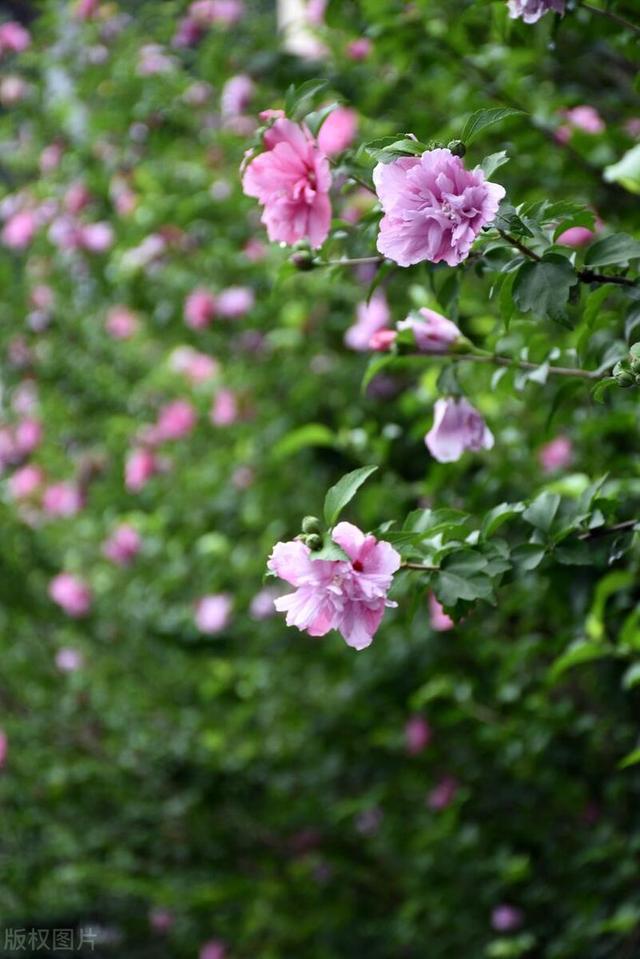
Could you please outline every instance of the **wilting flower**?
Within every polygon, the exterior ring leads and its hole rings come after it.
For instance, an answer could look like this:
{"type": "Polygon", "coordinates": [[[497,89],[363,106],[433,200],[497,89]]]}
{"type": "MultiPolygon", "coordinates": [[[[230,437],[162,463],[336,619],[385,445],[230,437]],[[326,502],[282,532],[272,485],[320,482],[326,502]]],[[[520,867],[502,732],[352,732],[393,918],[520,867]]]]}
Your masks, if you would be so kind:
{"type": "Polygon", "coordinates": [[[262,218],[271,241],[292,244],[306,238],[314,248],[321,246],[330,231],[331,207],[328,194],[331,184],[331,176],[328,159],[321,153],[307,128],[284,118],[278,118],[264,134],[265,152],[252,159],[246,168],[242,181],[245,194],[256,198],[264,208],[262,218]]]}
{"type": "Polygon", "coordinates": [[[216,299],[211,292],[203,288],[197,288],[190,293],[185,301],[184,310],[184,315],[185,323],[193,329],[202,329],[209,325],[211,321],[216,315],[216,299]]]}
{"type": "Polygon", "coordinates": [[[78,618],[87,614],[91,606],[91,592],[86,583],[80,578],[68,573],[60,573],[49,583],[49,597],[57,604],[71,617],[78,618]]]}
{"type": "Polygon", "coordinates": [[[521,910],[508,904],[501,904],[493,909],[491,915],[491,924],[494,930],[501,932],[509,932],[513,931],[521,926],[523,921],[523,915],[521,910]]]}
{"type": "Polygon", "coordinates": [[[103,554],[112,562],[121,566],[126,566],[130,564],[139,552],[141,545],[141,537],[137,530],[129,524],[124,523],[118,526],[104,543],[102,547],[103,554]]]}
{"type": "Polygon", "coordinates": [[[440,354],[448,352],[462,337],[462,333],[454,323],[435,311],[427,308],[422,308],[417,311],[419,316],[411,315],[397,324],[398,331],[410,330],[413,335],[418,352],[430,354],[440,354]]]}
{"type": "Polygon", "coordinates": [[[369,301],[359,303],[356,308],[356,322],[346,330],[344,340],[346,345],[353,350],[364,351],[370,349],[370,341],[374,335],[387,327],[390,319],[390,312],[384,292],[378,289],[371,297],[369,301]]]}
{"type": "Polygon", "coordinates": [[[541,447],[538,453],[538,459],[542,467],[545,472],[552,472],[559,469],[565,469],[571,464],[573,457],[573,447],[571,441],[568,437],[560,435],[541,447]]]}
{"type": "Polygon", "coordinates": [[[509,16],[513,19],[521,19],[528,24],[532,24],[536,22],[550,10],[559,14],[564,14],[565,8],[565,0],[508,0],[509,16]]]}
{"type": "Polygon", "coordinates": [[[227,626],[230,619],[232,608],[232,599],[227,593],[207,595],[199,599],[196,605],[195,618],[197,627],[203,634],[214,634],[219,632],[227,626]]]}
{"type": "Polygon", "coordinates": [[[493,220],[505,192],[503,186],[486,181],[484,172],[478,167],[471,171],[466,170],[461,159],[446,149],[427,150],[421,157],[402,157],[387,164],[379,163],[373,171],[374,184],[385,215],[381,221],[377,244],[378,251],[401,266],[406,267],[425,260],[435,263],[443,261],[454,267],[466,258],[473,242],[483,227],[493,220]]]}
{"type": "Polygon", "coordinates": [[[438,399],[435,405],[433,426],[424,439],[430,452],[435,459],[443,463],[457,461],[466,450],[477,452],[482,449],[491,449],[494,444],[494,438],[478,411],[463,398],[459,399],[438,399]]]}
{"type": "Polygon", "coordinates": [[[434,594],[430,592],[428,601],[429,605],[429,613],[430,625],[433,630],[437,632],[443,632],[452,629],[455,625],[454,621],[448,615],[434,594]]]}
{"type": "Polygon", "coordinates": [[[82,668],[84,664],[84,658],[81,652],[75,649],[68,647],[63,647],[56,652],[55,659],[56,666],[60,672],[75,672],[82,668]]]}
{"type": "Polygon", "coordinates": [[[432,736],[431,729],[425,718],[419,715],[414,715],[408,720],[405,726],[405,740],[407,752],[411,755],[417,755],[423,751],[430,743],[432,736]]]}
{"type": "Polygon", "coordinates": [[[400,565],[400,556],[390,544],[378,540],[372,535],[366,535],[350,523],[342,522],[333,529],[332,538],[348,555],[349,560],[313,560],[309,547],[300,541],[277,543],[268,562],[268,569],[297,588],[294,592],[275,599],[275,606],[278,611],[287,613],[286,624],[306,631],[313,636],[323,636],[332,629],[338,630],[349,645],[358,650],[370,645],[383,616],[385,607],[397,606],[386,597],[394,575],[400,565]]]}
{"type": "Polygon", "coordinates": [[[332,156],[346,150],[355,139],[358,125],[358,116],[355,110],[339,106],[331,112],[322,125],[318,134],[318,146],[321,151],[328,156],[332,156]]]}

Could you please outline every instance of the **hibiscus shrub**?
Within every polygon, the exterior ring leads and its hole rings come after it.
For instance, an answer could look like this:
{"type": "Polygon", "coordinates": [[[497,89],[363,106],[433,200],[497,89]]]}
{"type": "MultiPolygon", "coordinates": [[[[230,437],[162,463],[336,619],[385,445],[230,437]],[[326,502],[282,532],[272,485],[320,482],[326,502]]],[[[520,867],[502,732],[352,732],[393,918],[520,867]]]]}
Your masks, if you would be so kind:
{"type": "Polygon", "coordinates": [[[425,959],[630,959],[640,955],[638,682],[640,678],[638,391],[640,384],[640,127],[637,80],[640,16],[631,0],[413,0],[165,0],[5,3],[0,21],[0,273],[2,278],[0,414],[1,560],[0,800],[3,812],[0,952],[238,959],[425,959]]]}

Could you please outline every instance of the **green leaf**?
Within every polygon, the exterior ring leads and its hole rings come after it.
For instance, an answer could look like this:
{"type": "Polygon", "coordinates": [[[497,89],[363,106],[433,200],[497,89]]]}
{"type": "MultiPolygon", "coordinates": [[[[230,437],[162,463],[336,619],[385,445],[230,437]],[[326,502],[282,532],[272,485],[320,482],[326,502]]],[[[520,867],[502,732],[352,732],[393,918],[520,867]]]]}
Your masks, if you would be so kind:
{"type": "Polygon", "coordinates": [[[616,593],[629,587],[633,584],[633,575],[630,571],[620,570],[604,576],[599,582],[595,591],[593,604],[585,622],[585,628],[588,635],[591,639],[598,640],[605,636],[605,609],[607,601],[616,593]]]}
{"type": "Polygon", "coordinates": [[[324,537],[322,549],[309,552],[311,561],[319,560],[342,561],[346,560],[350,561],[349,557],[343,549],[336,543],[335,543],[328,534],[324,537]]]}
{"type": "Polygon", "coordinates": [[[608,182],[615,182],[619,184],[628,191],[636,194],[640,194],[640,144],[637,144],[623,155],[621,159],[616,163],[608,166],[604,169],[603,176],[604,180],[608,182]]]}
{"type": "Polygon", "coordinates": [[[519,269],[513,285],[513,297],[516,304],[523,313],[531,311],[537,315],[548,316],[554,319],[560,319],[564,312],[564,308],[568,301],[571,289],[579,281],[569,260],[561,255],[552,253],[544,255],[539,262],[526,261],[519,269]]]}
{"type": "Polygon", "coordinates": [[[640,748],[637,748],[625,756],[618,764],[618,769],[624,769],[636,764],[640,761],[640,748]]]}
{"type": "Polygon", "coordinates": [[[630,260],[640,258],[640,242],[628,234],[621,233],[605,237],[594,242],[587,251],[584,261],[586,267],[617,265],[627,266],[630,260]]]}
{"type": "Polygon", "coordinates": [[[459,138],[468,146],[473,141],[481,131],[491,126],[518,115],[524,115],[524,111],[518,109],[508,108],[495,108],[491,109],[483,109],[476,112],[469,117],[459,138]]]}
{"type": "Polygon", "coordinates": [[[324,505],[324,516],[327,526],[332,527],[336,522],[343,509],[351,500],[359,488],[378,468],[377,466],[366,466],[351,472],[342,477],[334,486],[329,489],[326,495],[324,505]]]}
{"type": "Polygon", "coordinates": [[[545,557],[546,549],[544,545],[533,543],[524,543],[514,548],[511,555],[514,562],[518,564],[523,570],[530,571],[538,567],[545,557]]]}
{"type": "Polygon", "coordinates": [[[627,669],[622,678],[622,685],[624,689],[628,690],[640,683],[640,662],[634,663],[627,669]]]}
{"type": "Polygon", "coordinates": [[[287,116],[295,120],[301,120],[308,112],[316,95],[328,87],[328,80],[319,78],[313,78],[303,83],[297,87],[293,84],[289,87],[285,96],[285,112],[287,116]]]}
{"type": "Polygon", "coordinates": [[[606,392],[613,386],[616,385],[616,379],[613,377],[605,377],[599,381],[593,389],[591,394],[594,401],[603,404],[604,402],[606,392]]]}
{"type": "Polygon", "coordinates": [[[553,523],[560,504],[560,497],[557,493],[553,493],[546,491],[537,497],[523,513],[523,519],[535,528],[543,532],[548,533],[553,523]]]}
{"type": "Polygon", "coordinates": [[[292,431],[280,439],[272,449],[272,459],[279,460],[285,459],[305,448],[315,446],[333,446],[336,440],[335,436],[329,428],[319,423],[310,423],[292,431]]]}
{"type": "Polygon", "coordinates": [[[496,170],[508,162],[509,162],[510,158],[504,150],[487,156],[481,161],[480,166],[484,173],[486,178],[489,179],[496,170]]]}
{"type": "Polygon", "coordinates": [[[614,651],[610,646],[590,640],[580,639],[571,643],[566,652],[559,657],[553,664],[549,672],[550,681],[554,681],[569,669],[575,666],[613,655],[614,651]]]}
{"type": "Polygon", "coordinates": [[[361,392],[365,393],[367,388],[376,375],[386,368],[392,365],[398,359],[395,354],[387,353],[389,354],[377,355],[373,356],[370,360],[364,374],[361,385],[361,392]]]}
{"type": "Polygon", "coordinates": [[[500,527],[504,523],[522,513],[525,508],[523,503],[502,503],[495,507],[485,516],[481,529],[481,536],[486,539],[494,534],[500,527]]]}
{"type": "Polygon", "coordinates": [[[492,596],[493,590],[491,579],[487,576],[479,573],[472,576],[460,575],[456,572],[441,571],[437,577],[434,589],[442,604],[446,607],[453,607],[460,600],[473,601],[480,598],[488,599],[492,596]]]}

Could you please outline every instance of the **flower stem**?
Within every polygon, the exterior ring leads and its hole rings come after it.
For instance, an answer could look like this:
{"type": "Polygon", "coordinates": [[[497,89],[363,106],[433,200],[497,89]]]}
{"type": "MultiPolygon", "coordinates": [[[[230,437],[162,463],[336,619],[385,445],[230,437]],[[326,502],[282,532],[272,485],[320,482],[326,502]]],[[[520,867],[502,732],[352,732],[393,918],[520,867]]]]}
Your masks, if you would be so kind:
{"type": "MultiPolygon", "coordinates": [[[[462,353],[442,354],[440,358],[456,361],[484,362],[508,368],[513,367],[525,370],[538,370],[543,364],[535,363],[494,354],[476,352],[478,353],[462,353]]],[[[602,373],[598,370],[591,371],[572,367],[548,366],[548,375],[580,378],[592,381],[602,379],[602,373]]],[[[433,354],[431,358],[438,358],[433,354]]]]}
{"type": "Polygon", "coordinates": [[[583,9],[587,10],[592,13],[602,16],[631,31],[639,35],[640,35],[640,27],[632,22],[610,10],[594,6],[589,3],[583,2],[581,5],[583,9]]]}
{"type": "Polygon", "coordinates": [[[343,258],[324,261],[320,261],[315,265],[319,266],[354,266],[380,263],[384,261],[385,257],[377,255],[376,256],[353,258],[343,258]]]}
{"type": "Polygon", "coordinates": [[[413,570],[431,572],[435,572],[439,571],[439,566],[426,565],[418,563],[406,562],[402,562],[400,569],[409,569],[413,570]]]}

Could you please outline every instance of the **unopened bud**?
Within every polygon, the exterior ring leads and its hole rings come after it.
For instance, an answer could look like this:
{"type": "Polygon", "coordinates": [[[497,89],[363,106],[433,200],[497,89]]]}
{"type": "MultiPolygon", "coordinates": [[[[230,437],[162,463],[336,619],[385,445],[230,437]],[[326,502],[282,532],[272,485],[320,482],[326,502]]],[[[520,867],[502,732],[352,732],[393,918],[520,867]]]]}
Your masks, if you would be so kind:
{"type": "Polygon", "coordinates": [[[453,155],[460,157],[464,157],[466,153],[466,147],[463,141],[459,140],[453,140],[448,143],[447,147],[453,155]]]}
{"type": "Polygon", "coordinates": [[[302,250],[293,253],[290,258],[290,262],[300,271],[309,271],[315,268],[315,263],[312,253],[307,250],[302,250]]]}
{"type": "Polygon", "coordinates": [[[304,540],[309,549],[313,551],[317,551],[321,549],[323,544],[322,537],[317,534],[311,534],[306,536],[304,540]]]}
{"type": "Polygon", "coordinates": [[[630,368],[632,373],[636,375],[640,373],[640,358],[636,357],[630,358],[630,368]]]}
{"type": "Polygon", "coordinates": [[[301,527],[303,532],[306,534],[316,534],[320,532],[321,528],[320,520],[314,516],[308,515],[303,518],[301,527]]]}
{"type": "Polygon", "coordinates": [[[615,379],[618,386],[622,388],[628,388],[635,385],[635,377],[633,373],[622,364],[622,362],[617,362],[612,371],[612,374],[615,379]]]}
{"type": "Polygon", "coordinates": [[[369,341],[369,348],[374,351],[383,352],[389,351],[397,337],[397,333],[395,330],[387,329],[382,329],[373,334],[369,341]]]}

